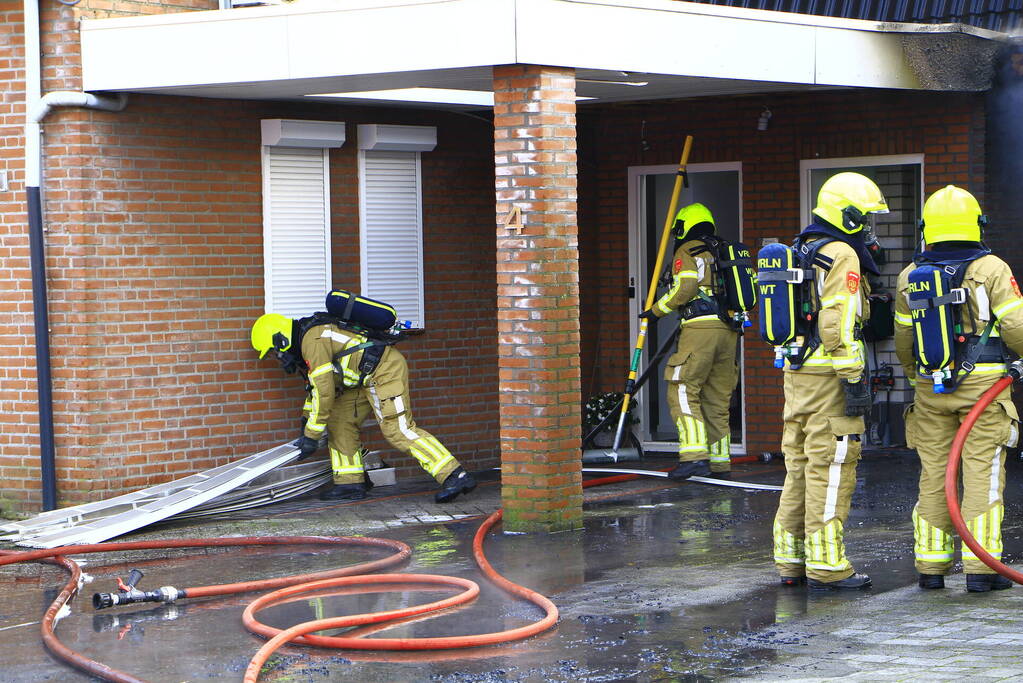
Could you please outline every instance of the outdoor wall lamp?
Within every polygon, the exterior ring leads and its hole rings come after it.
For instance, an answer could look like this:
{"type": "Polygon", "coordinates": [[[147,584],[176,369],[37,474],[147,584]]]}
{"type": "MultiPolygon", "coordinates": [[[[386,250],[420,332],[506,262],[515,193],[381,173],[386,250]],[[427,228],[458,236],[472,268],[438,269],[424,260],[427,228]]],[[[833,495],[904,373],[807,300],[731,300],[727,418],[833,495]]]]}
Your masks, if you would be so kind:
{"type": "Polygon", "coordinates": [[[760,115],[757,122],[757,131],[763,131],[767,130],[769,126],[769,122],[772,116],[772,113],[769,108],[765,107],[765,108],[760,115]]]}

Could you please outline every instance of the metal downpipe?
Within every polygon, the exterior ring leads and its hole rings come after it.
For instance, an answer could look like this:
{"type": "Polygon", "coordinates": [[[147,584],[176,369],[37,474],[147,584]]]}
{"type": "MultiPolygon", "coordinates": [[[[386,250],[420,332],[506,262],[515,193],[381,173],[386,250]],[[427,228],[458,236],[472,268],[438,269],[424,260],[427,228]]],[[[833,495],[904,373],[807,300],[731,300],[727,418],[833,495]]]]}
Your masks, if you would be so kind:
{"type": "Polygon", "coordinates": [[[38,0],[24,0],[25,88],[25,181],[27,212],[29,225],[30,267],[32,282],[34,331],[39,409],[40,467],[43,511],[56,509],[57,490],[52,399],[52,382],[45,261],[45,244],[41,198],[42,176],[42,159],[41,122],[55,106],[73,106],[110,111],[121,111],[126,107],[127,95],[119,94],[115,97],[102,97],[83,92],[55,91],[41,97],[40,29],[38,0]]]}
{"type": "Polygon", "coordinates": [[[26,186],[29,227],[30,256],[36,360],[40,447],[40,463],[43,511],[56,509],[56,480],[52,396],[52,386],[45,263],[45,251],[41,213],[40,190],[39,186],[26,186]]]}

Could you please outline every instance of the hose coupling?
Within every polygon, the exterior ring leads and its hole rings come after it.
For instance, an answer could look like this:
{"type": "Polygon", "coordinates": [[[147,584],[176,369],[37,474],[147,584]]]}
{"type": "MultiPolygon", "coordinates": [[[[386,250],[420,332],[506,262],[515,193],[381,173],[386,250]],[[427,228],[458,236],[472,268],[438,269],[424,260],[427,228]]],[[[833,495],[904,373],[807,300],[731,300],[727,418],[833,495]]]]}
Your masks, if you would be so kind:
{"type": "Polygon", "coordinates": [[[1014,382],[1023,379],[1023,359],[1018,359],[1009,364],[1008,373],[1013,379],[1014,382]]]}
{"type": "Polygon", "coordinates": [[[134,587],[142,577],[142,571],[132,569],[127,582],[118,581],[120,590],[114,593],[94,593],[92,600],[93,608],[98,610],[120,605],[149,602],[173,603],[179,598],[184,597],[185,591],[169,586],[165,586],[153,591],[142,591],[134,587]]]}

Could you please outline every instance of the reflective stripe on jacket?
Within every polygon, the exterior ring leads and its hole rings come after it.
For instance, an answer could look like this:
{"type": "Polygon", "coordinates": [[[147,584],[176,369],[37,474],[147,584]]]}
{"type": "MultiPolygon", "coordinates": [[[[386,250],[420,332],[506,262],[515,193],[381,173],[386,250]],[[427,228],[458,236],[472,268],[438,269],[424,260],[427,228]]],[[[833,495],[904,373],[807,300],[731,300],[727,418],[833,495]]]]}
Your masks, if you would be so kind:
{"type": "MultiPolygon", "coordinates": [[[[302,338],[302,355],[308,365],[308,378],[311,385],[307,422],[305,428],[305,435],[314,438],[319,438],[325,428],[338,389],[335,369],[332,359],[338,354],[366,342],[366,337],[330,324],[311,327],[302,338]]],[[[342,376],[341,389],[358,387],[360,375],[358,369],[363,353],[362,349],[338,358],[338,368],[342,376]]]]}
{"type": "MultiPolygon", "coordinates": [[[[704,241],[696,238],[685,242],[675,251],[672,263],[672,281],[668,291],[657,300],[652,308],[658,317],[662,317],[699,298],[701,291],[707,298],[714,300],[714,256],[710,250],[703,250],[695,257],[690,251],[694,249],[701,250],[705,245],[704,241]]],[[[700,322],[716,322],[727,328],[717,314],[710,313],[679,321],[681,325],[685,325],[700,322]]]]}

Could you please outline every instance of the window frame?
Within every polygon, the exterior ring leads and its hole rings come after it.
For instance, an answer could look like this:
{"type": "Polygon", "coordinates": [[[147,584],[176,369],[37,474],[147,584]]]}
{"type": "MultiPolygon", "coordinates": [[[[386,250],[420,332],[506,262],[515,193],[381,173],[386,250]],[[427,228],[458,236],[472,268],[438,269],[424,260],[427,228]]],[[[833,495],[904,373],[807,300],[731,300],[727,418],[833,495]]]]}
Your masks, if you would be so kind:
{"type": "MultiPolygon", "coordinates": [[[[304,147],[285,145],[262,145],[261,152],[262,192],[264,308],[265,313],[281,313],[290,317],[295,317],[291,311],[287,312],[272,310],[274,288],[273,257],[273,226],[271,206],[272,194],[270,167],[270,157],[273,150],[307,150],[314,149],[320,152],[323,171],[323,244],[325,265],[322,295],[325,296],[332,286],[332,275],[330,178],[329,147],[304,147]]],[[[319,305],[315,310],[323,309],[319,305]]]]}
{"type": "Polygon", "coordinates": [[[423,191],[422,182],[422,165],[421,152],[417,151],[375,149],[360,149],[358,153],[359,207],[360,281],[362,295],[382,300],[393,305],[386,297],[376,296],[369,284],[370,266],[370,250],[368,246],[367,203],[366,171],[368,155],[409,155],[414,162],[415,192],[415,231],[417,256],[415,260],[416,278],[416,290],[415,295],[419,308],[419,320],[414,319],[401,310],[397,311],[400,319],[411,319],[413,329],[426,330],[426,311],[424,261],[423,191]]]}

